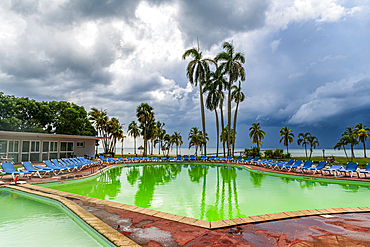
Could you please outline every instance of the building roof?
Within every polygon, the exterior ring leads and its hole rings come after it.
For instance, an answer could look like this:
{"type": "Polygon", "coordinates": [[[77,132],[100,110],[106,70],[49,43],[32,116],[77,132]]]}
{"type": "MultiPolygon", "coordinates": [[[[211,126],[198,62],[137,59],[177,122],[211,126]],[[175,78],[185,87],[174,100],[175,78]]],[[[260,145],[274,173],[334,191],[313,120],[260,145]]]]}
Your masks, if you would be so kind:
{"type": "Polygon", "coordinates": [[[102,139],[102,137],[90,136],[69,135],[61,134],[54,134],[40,133],[22,132],[1,131],[0,131],[0,136],[19,136],[38,137],[36,138],[45,137],[52,137],[61,138],[80,139],[102,139]]]}

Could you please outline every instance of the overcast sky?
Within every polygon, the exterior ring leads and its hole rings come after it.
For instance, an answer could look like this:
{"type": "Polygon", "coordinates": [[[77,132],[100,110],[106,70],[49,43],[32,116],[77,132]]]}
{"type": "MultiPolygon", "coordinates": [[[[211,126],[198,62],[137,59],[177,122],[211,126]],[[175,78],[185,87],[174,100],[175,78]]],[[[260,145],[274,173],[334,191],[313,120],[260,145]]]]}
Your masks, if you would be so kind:
{"type": "MultiPolygon", "coordinates": [[[[320,148],[332,148],[346,127],[361,122],[370,126],[370,2],[363,0],[234,0],[154,0],[150,1],[122,0],[2,0],[0,4],[0,90],[6,94],[34,99],[38,101],[65,100],[84,106],[87,111],[92,107],[107,110],[110,117],[117,117],[126,126],[135,119],[136,107],[144,102],[154,107],[156,119],[164,123],[168,133],[181,132],[184,140],[184,147],[188,145],[187,137],[191,127],[201,127],[198,88],[189,84],[185,70],[189,60],[182,60],[183,51],[196,46],[198,37],[203,56],[212,58],[222,50],[222,41],[233,42],[236,51],[244,53],[246,60],[244,67],[247,73],[247,79],[242,86],[246,99],[240,106],[237,129],[237,147],[252,147],[247,131],[253,122],[259,122],[266,133],[263,147],[285,147],[279,142],[279,129],[287,125],[297,136],[299,132],[310,132],[319,138],[320,148]]],[[[213,112],[207,111],[206,118],[211,147],[215,147],[215,121],[213,112]]],[[[291,147],[297,147],[296,138],[291,147]]],[[[131,146],[131,140],[127,140],[127,146],[131,146]]]]}

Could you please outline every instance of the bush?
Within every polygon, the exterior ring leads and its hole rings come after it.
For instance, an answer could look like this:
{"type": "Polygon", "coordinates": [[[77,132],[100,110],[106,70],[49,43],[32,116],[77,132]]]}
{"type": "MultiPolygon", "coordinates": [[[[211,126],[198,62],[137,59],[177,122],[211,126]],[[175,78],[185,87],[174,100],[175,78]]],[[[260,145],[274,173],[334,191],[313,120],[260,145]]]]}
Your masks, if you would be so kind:
{"type": "Polygon", "coordinates": [[[260,148],[258,147],[253,147],[250,149],[245,149],[244,154],[247,156],[252,156],[254,157],[261,156],[260,148]]]}
{"type": "Polygon", "coordinates": [[[273,150],[267,150],[264,152],[265,158],[273,158],[273,150]]]}
{"type": "Polygon", "coordinates": [[[275,149],[273,154],[274,158],[282,158],[283,156],[283,149],[275,149]]]}
{"type": "Polygon", "coordinates": [[[290,159],[291,158],[291,154],[289,153],[288,153],[284,155],[285,160],[286,159],[290,159]]]}

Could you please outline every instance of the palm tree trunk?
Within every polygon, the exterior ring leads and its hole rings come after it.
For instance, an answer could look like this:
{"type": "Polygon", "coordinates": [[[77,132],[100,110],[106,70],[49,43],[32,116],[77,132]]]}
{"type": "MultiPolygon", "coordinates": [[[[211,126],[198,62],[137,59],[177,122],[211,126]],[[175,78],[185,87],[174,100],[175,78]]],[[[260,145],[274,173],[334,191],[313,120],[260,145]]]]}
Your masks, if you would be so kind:
{"type": "Polygon", "coordinates": [[[305,148],[306,160],[307,158],[307,148],[305,143],[305,148]]]}
{"type": "Polygon", "coordinates": [[[239,101],[236,106],[235,112],[234,115],[233,133],[232,151],[232,155],[234,156],[235,144],[236,126],[237,116],[238,107],[239,103],[239,101]]]}
{"type": "MultiPolygon", "coordinates": [[[[224,128],[224,124],[223,111],[222,107],[223,108],[222,104],[220,107],[221,123],[221,130],[222,138],[223,146],[223,150],[224,158],[226,154],[225,149],[225,143],[224,128]]],[[[219,137],[220,136],[216,137],[219,138],[219,137]]]]}
{"type": "Polygon", "coordinates": [[[352,155],[351,162],[353,161],[353,158],[355,158],[354,151],[353,147],[355,146],[352,144],[351,145],[351,151],[352,155]]]}
{"type": "Polygon", "coordinates": [[[367,158],[366,153],[365,141],[363,141],[364,154],[364,158],[367,158]]]}
{"type": "Polygon", "coordinates": [[[228,152],[227,153],[228,157],[230,155],[230,151],[231,135],[231,74],[229,78],[228,93],[228,131],[227,148],[228,152]]]}
{"type": "Polygon", "coordinates": [[[199,82],[200,92],[200,98],[201,110],[202,126],[203,130],[204,152],[206,156],[206,136],[205,119],[205,114],[204,109],[203,96],[202,81],[199,82]]]}
{"type": "Polygon", "coordinates": [[[344,145],[343,147],[344,151],[347,159],[348,162],[349,160],[346,150],[344,145]]]}
{"type": "Polygon", "coordinates": [[[134,139],[134,150],[135,156],[137,154],[136,151],[136,136],[134,139]]]}
{"type": "Polygon", "coordinates": [[[219,123],[218,119],[217,108],[215,108],[215,112],[216,124],[216,155],[218,158],[219,142],[219,123]]]}
{"type": "Polygon", "coordinates": [[[145,125],[144,130],[144,149],[143,156],[146,156],[147,150],[147,144],[146,135],[146,131],[147,127],[145,125]]]}

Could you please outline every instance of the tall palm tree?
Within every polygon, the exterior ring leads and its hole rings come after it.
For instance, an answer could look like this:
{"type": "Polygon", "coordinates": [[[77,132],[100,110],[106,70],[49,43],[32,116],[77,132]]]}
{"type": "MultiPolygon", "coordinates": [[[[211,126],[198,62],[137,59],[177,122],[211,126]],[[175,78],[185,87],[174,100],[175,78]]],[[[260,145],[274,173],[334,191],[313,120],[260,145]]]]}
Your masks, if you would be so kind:
{"type": "Polygon", "coordinates": [[[335,143],[334,149],[338,149],[339,151],[343,146],[343,149],[345,153],[347,159],[349,162],[349,160],[345,147],[348,143],[346,139],[346,137],[341,137],[343,138],[340,138],[336,144],[335,143]]]}
{"type": "Polygon", "coordinates": [[[365,125],[361,124],[363,123],[359,123],[355,125],[355,129],[357,133],[358,140],[363,143],[364,154],[364,158],[367,158],[366,154],[366,150],[365,143],[369,137],[369,134],[366,132],[370,131],[370,128],[365,125]]]}
{"type": "Polygon", "coordinates": [[[252,123],[252,125],[249,129],[250,133],[249,132],[249,137],[252,138],[252,143],[256,143],[257,147],[260,147],[258,146],[263,144],[262,139],[264,139],[265,132],[261,129],[260,123],[252,123]]]}
{"type": "MultiPolygon", "coordinates": [[[[221,130],[225,129],[224,128],[224,120],[223,107],[224,103],[225,95],[223,91],[226,89],[228,84],[226,79],[225,78],[225,74],[222,69],[222,68],[217,66],[217,63],[216,65],[216,70],[212,75],[212,80],[215,85],[216,83],[216,87],[218,92],[219,106],[218,106],[220,110],[221,130]]],[[[224,157],[226,156],[225,143],[224,141],[223,144],[223,151],[224,157]]],[[[225,132],[223,131],[222,132],[222,139],[223,141],[224,137],[225,132]]],[[[227,133],[226,131],[226,135],[227,137],[227,133]]]]}
{"type": "MultiPolygon", "coordinates": [[[[215,112],[216,124],[216,136],[219,136],[219,123],[217,109],[219,105],[220,100],[219,96],[218,85],[212,80],[213,72],[211,72],[207,74],[206,81],[204,89],[204,92],[208,92],[206,100],[206,108],[210,110],[215,112]]],[[[216,139],[216,157],[218,157],[219,145],[219,141],[217,137],[216,139]]]]}
{"type": "MultiPolygon", "coordinates": [[[[239,104],[240,103],[244,101],[245,97],[244,93],[241,90],[241,82],[239,79],[239,86],[233,85],[232,87],[232,91],[233,89],[231,96],[232,100],[236,103],[236,107],[234,115],[234,124],[233,129],[236,130],[237,115],[239,104]]],[[[232,142],[232,155],[234,155],[235,143],[235,137],[236,131],[234,131],[232,142]]]]}
{"type": "Polygon", "coordinates": [[[308,139],[308,143],[310,146],[310,153],[309,160],[310,160],[312,155],[313,149],[314,149],[318,146],[319,146],[318,138],[314,136],[309,136],[308,139]]]}
{"type": "Polygon", "coordinates": [[[172,142],[176,145],[176,155],[178,155],[178,147],[182,145],[183,143],[182,137],[180,133],[174,132],[174,133],[171,137],[172,142]]]}
{"type": "Polygon", "coordinates": [[[351,127],[347,127],[342,135],[342,136],[346,137],[346,139],[347,143],[351,145],[351,161],[355,158],[354,151],[354,146],[358,144],[360,142],[357,139],[357,134],[355,130],[351,127]]]}
{"type": "Polygon", "coordinates": [[[233,45],[225,41],[222,46],[225,51],[218,54],[215,59],[216,62],[221,61],[220,67],[223,71],[229,75],[228,90],[228,99],[227,103],[228,107],[228,137],[227,139],[228,155],[230,155],[230,151],[231,133],[230,134],[231,128],[231,88],[232,84],[238,80],[239,77],[243,82],[245,79],[245,73],[244,69],[242,65],[245,61],[245,57],[241,52],[235,53],[233,45]]]}
{"type": "Polygon", "coordinates": [[[138,106],[136,112],[137,112],[136,116],[137,116],[139,122],[143,124],[143,129],[144,145],[144,149],[143,156],[146,156],[147,154],[147,130],[151,122],[155,121],[153,109],[151,106],[146,103],[142,103],[142,104],[138,106]]]}
{"type": "Polygon", "coordinates": [[[100,111],[96,108],[91,108],[91,110],[89,113],[90,118],[89,119],[93,122],[98,133],[101,137],[106,137],[103,141],[102,143],[103,145],[104,152],[107,153],[107,133],[106,132],[107,128],[107,124],[109,120],[109,117],[107,116],[107,112],[102,110],[100,111]]]}
{"type": "Polygon", "coordinates": [[[307,153],[307,144],[309,144],[308,139],[311,135],[312,134],[308,132],[306,133],[299,133],[298,136],[297,144],[301,146],[304,146],[305,149],[306,159],[308,158],[307,153]]]}
{"type": "MultiPolygon", "coordinates": [[[[183,60],[190,56],[193,60],[189,62],[186,71],[187,78],[189,79],[190,83],[195,85],[196,87],[199,83],[200,99],[201,113],[203,132],[206,133],[205,122],[205,116],[203,98],[203,86],[206,76],[206,75],[209,70],[208,62],[209,62],[213,61],[209,59],[203,59],[202,56],[202,52],[199,51],[199,45],[198,43],[198,48],[193,48],[186,50],[182,57],[183,60]]],[[[204,146],[204,151],[206,154],[206,146],[204,146]]]]}
{"type": "Polygon", "coordinates": [[[128,129],[128,133],[130,136],[134,138],[134,151],[135,155],[137,154],[136,151],[136,138],[140,136],[140,130],[136,122],[134,121],[133,121],[129,124],[128,129]]]}
{"type": "Polygon", "coordinates": [[[279,133],[282,138],[281,138],[279,142],[280,144],[283,140],[284,147],[285,145],[287,148],[287,154],[289,153],[288,150],[288,144],[293,142],[293,140],[295,136],[292,130],[286,126],[281,129],[280,129],[279,133]]]}

